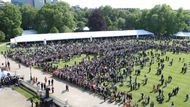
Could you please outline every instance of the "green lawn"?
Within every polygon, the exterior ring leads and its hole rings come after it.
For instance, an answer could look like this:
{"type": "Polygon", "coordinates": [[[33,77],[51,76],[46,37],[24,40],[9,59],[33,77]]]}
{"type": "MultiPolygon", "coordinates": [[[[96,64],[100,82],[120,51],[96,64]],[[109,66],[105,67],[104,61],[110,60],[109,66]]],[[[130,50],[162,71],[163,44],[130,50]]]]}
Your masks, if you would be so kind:
{"type": "MultiPolygon", "coordinates": [[[[190,84],[189,86],[190,80],[190,64],[189,66],[190,60],[190,54],[187,54],[181,53],[177,55],[178,54],[172,54],[171,52],[167,52],[167,54],[161,57],[164,58],[165,58],[166,55],[170,57],[170,61],[172,58],[174,59],[173,64],[173,66],[168,66],[169,64],[169,62],[164,61],[165,66],[164,70],[162,72],[164,75],[164,79],[168,79],[167,78],[170,74],[172,77],[173,78],[171,83],[165,88],[164,89],[162,85],[162,89],[164,90],[164,94],[165,96],[163,104],[158,104],[157,100],[156,102],[156,95],[157,97],[158,93],[149,93],[152,91],[153,87],[153,85],[156,85],[161,82],[159,81],[160,77],[160,76],[155,75],[157,68],[158,63],[155,60],[155,62],[151,67],[152,69],[150,73],[147,73],[149,68],[148,65],[141,70],[141,74],[142,75],[138,76],[138,81],[142,82],[143,79],[145,74],[148,76],[148,81],[147,85],[143,86],[142,87],[142,83],[141,86],[139,90],[135,90],[131,92],[133,96],[133,100],[132,103],[136,102],[139,98],[141,93],[143,92],[146,96],[150,96],[152,102],[153,100],[155,104],[155,107],[170,107],[173,100],[175,107],[188,107],[190,104],[190,99],[186,102],[184,102],[186,93],[187,94],[190,94],[190,84]],[[179,94],[178,92],[177,96],[172,97],[169,102],[165,102],[168,98],[168,93],[171,92],[174,87],[175,87],[178,86],[180,87],[179,94]],[[181,74],[181,69],[184,63],[187,63],[188,67],[187,73],[185,74],[181,74]],[[183,58],[181,59],[185,58],[185,61],[183,62],[179,62],[179,57],[183,58]]],[[[128,82],[125,82],[125,85],[121,87],[118,86],[118,84],[117,83],[118,89],[120,91],[129,91],[129,87],[127,86],[125,86],[129,84],[128,82]]],[[[133,71],[133,82],[135,77],[133,71]]],[[[126,80],[129,81],[129,78],[126,80]]],[[[138,104],[141,105],[141,103],[138,104]]],[[[149,105],[147,106],[149,107],[149,105]]]]}
{"type": "Polygon", "coordinates": [[[9,49],[11,49],[7,47],[6,43],[0,43],[0,52],[5,51],[9,49]]]}
{"type": "MultiPolygon", "coordinates": [[[[138,81],[142,82],[143,79],[145,74],[148,76],[148,81],[147,85],[143,86],[141,85],[140,89],[132,91],[133,92],[129,92],[132,93],[133,97],[132,103],[136,102],[139,98],[141,93],[143,92],[145,95],[146,96],[150,96],[151,100],[149,101],[154,101],[155,107],[170,107],[172,101],[174,102],[175,106],[176,107],[188,107],[186,106],[190,105],[190,99],[186,102],[184,102],[186,93],[187,94],[190,94],[190,85],[188,85],[190,81],[190,64],[189,66],[190,60],[190,54],[186,54],[182,53],[178,54],[174,54],[171,52],[167,52],[165,56],[161,56],[161,58],[165,58],[166,55],[169,56],[171,61],[172,57],[174,59],[173,64],[172,66],[168,66],[169,64],[169,60],[168,62],[166,61],[164,62],[165,66],[164,70],[162,72],[164,75],[164,79],[167,79],[169,75],[173,78],[171,83],[166,86],[168,87],[163,88],[163,85],[162,87],[165,96],[164,101],[162,104],[159,104],[156,100],[156,95],[157,97],[158,93],[149,93],[152,91],[153,85],[156,85],[160,83],[159,78],[160,80],[160,76],[156,75],[155,74],[157,70],[157,65],[159,64],[155,61],[153,62],[155,62],[151,67],[152,69],[150,73],[147,73],[149,68],[148,62],[147,65],[141,70],[141,74],[142,75],[138,76],[138,81]],[[179,92],[177,95],[177,96],[172,97],[169,102],[165,102],[168,98],[168,93],[171,92],[174,87],[176,87],[179,86],[180,88],[179,92]],[[186,74],[181,74],[180,72],[182,67],[184,63],[187,63],[188,67],[188,70],[186,74]],[[183,58],[181,59],[185,58],[185,61],[183,62],[179,62],[179,57],[183,58]]],[[[60,61],[55,64],[59,66],[59,68],[64,68],[65,65],[74,66],[76,60],[76,64],[79,64],[86,56],[87,55],[83,54],[80,56],[75,56],[69,61],[60,61]]],[[[129,78],[128,78],[125,83],[124,86],[120,87],[119,87],[118,83],[117,86],[119,91],[129,91],[129,87],[127,86],[128,84],[129,78]]],[[[132,75],[134,81],[135,78],[134,71],[132,75]]],[[[90,59],[94,58],[92,57],[94,56],[90,56],[90,59]]],[[[141,106],[141,102],[139,102],[139,106],[141,106]]],[[[140,67],[135,67],[138,68],[140,67]]]]}
{"type": "Polygon", "coordinates": [[[17,87],[19,86],[14,86],[14,90],[15,90],[19,93],[26,97],[27,99],[28,97],[28,99],[33,97],[33,101],[36,102],[40,102],[40,101],[39,97],[36,96],[38,95],[33,92],[22,86],[17,87]]]}
{"type": "MultiPolygon", "coordinates": [[[[55,63],[54,64],[54,65],[58,65],[58,68],[64,68],[66,64],[67,65],[70,66],[74,66],[76,61],[76,65],[83,61],[83,59],[87,57],[87,55],[85,54],[80,55],[82,56],[75,56],[68,61],[62,60],[58,61],[55,63]]],[[[90,55],[89,54],[90,60],[92,60],[94,56],[90,55]]]]}
{"type": "MultiPolygon", "coordinates": [[[[157,66],[158,64],[156,60],[155,60],[153,65],[151,67],[152,69],[150,73],[147,73],[149,68],[148,62],[147,64],[142,70],[141,68],[141,73],[139,77],[138,75],[138,81],[141,82],[141,84],[145,74],[146,74],[148,78],[148,83],[144,86],[141,85],[140,89],[132,91],[133,92],[129,92],[132,93],[133,97],[132,103],[136,102],[139,98],[141,93],[143,92],[145,95],[146,96],[150,96],[151,100],[149,101],[153,101],[155,105],[155,107],[170,107],[173,100],[175,107],[188,107],[190,104],[190,99],[186,102],[184,102],[185,98],[185,95],[188,94],[190,95],[190,84],[189,86],[190,80],[190,53],[188,54],[181,53],[179,54],[174,54],[171,52],[167,52],[166,55],[162,56],[161,57],[161,58],[165,58],[165,56],[169,56],[170,60],[173,59],[173,64],[172,66],[168,66],[169,64],[169,60],[168,62],[166,61],[164,62],[165,66],[164,70],[162,72],[164,75],[164,79],[167,79],[169,75],[173,78],[171,83],[167,85],[164,89],[162,85],[162,89],[164,90],[164,97],[165,95],[164,101],[162,104],[158,104],[157,100],[156,102],[156,95],[157,97],[158,93],[149,93],[152,91],[153,85],[156,85],[160,83],[159,78],[160,80],[160,76],[156,75],[155,74],[157,70],[157,66]],[[168,98],[168,93],[171,92],[174,87],[176,87],[179,86],[180,88],[179,92],[177,95],[177,96],[172,97],[169,102],[165,102],[168,98]],[[186,74],[181,74],[180,72],[182,67],[184,63],[187,63],[188,68],[186,74]],[[179,63],[179,58],[181,57],[182,59],[185,58],[184,62],[180,61],[179,63]]],[[[85,58],[88,59],[86,54],[83,54],[79,56],[75,56],[68,61],[62,60],[56,61],[58,62],[50,62],[54,64],[54,65],[58,65],[58,68],[64,68],[66,64],[67,65],[70,66],[74,66],[76,61],[76,65],[83,61],[85,58]]],[[[23,87],[15,87],[15,90],[22,94],[28,98],[30,98],[37,95],[34,93],[28,90],[23,87]]],[[[119,91],[129,91],[129,87],[127,86],[128,84],[129,78],[127,78],[127,79],[122,87],[119,86],[119,84],[115,84],[117,85],[119,91]]],[[[0,52],[8,49],[5,44],[0,44],[0,52]]],[[[133,82],[135,78],[134,71],[132,72],[132,76],[133,82]]],[[[90,60],[92,60],[94,56],[89,54],[90,60]]],[[[35,101],[39,101],[39,99],[34,97],[35,101]]],[[[141,102],[139,102],[139,107],[141,107],[141,102]]],[[[160,43],[159,41],[155,41],[155,43],[160,43]]],[[[154,52],[155,53],[156,53],[155,49],[154,52]]],[[[136,67],[134,68],[138,68],[140,67],[136,67]]],[[[149,107],[149,105],[146,106],[149,107]]]]}

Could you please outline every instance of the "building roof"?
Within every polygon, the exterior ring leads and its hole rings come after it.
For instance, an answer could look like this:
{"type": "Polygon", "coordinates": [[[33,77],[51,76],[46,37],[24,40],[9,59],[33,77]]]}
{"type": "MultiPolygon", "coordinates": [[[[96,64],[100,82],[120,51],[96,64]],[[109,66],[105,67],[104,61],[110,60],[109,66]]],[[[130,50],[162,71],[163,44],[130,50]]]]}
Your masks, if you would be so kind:
{"type": "Polygon", "coordinates": [[[90,30],[89,27],[87,27],[87,26],[82,29],[85,31],[89,31],[90,30]]]}
{"type": "Polygon", "coordinates": [[[102,31],[86,32],[80,32],[64,33],[56,33],[40,34],[34,34],[24,35],[13,38],[12,38],[10,42],[12,43],[27,42],[33,42],[42,41],[47,40],[45,41],[61,40],[78,39],[85,39],[96,38],[113,37],[131,36],[142,35],[154,35],[154,34],[148,31],[144,30],[123,30],[121,31],[102,31]]]}
{"type": "Polygon", "coordinates": [[[176,35],[174,36],[185,37],[190,37],[190,32],[179,32],[173,35],[176,35]]]}

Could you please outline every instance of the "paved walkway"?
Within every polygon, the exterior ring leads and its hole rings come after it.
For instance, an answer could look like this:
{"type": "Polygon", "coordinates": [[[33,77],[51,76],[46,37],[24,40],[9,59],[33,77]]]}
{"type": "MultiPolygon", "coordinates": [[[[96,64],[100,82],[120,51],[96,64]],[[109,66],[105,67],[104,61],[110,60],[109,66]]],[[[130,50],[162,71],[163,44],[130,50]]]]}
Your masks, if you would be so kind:
{"type": "MultiPolygon", "coordinates": [[[[103,99],[95,95],[95,94],[84,91],[81,89],[71,85],[69,85],[69,92],[63,92],[65,89],[65,85],[66,83],[60,80],[56,79],[56,81],[54,78],[54,85],[55,93],[52,95],[59,99],[63,100],[64,102],[67,98],[69,104],[73,106],[74,107],[119,107],[119,106],[114,104],[114,103],[111,104],[107,102],[103,102],[103,99]]],[[[9,59],[10,64],[12,72],[21,75],[23,75],[25,80],[26,81],[30,79],[30,71],[29,67],[21,66],[20,70],[16,62],[9,59]]],[[[34,76],[38,78],[38,81],[43,82],[44,82],[44,78],[47,77],[49,79],[51,79],[52,78],[50,74],[45,73],[37,69],[32,68],[32,76],[34,76]]],[[[0,54],[0,65],[5,62],[5,58],[0,54]]]]}
{"type": "Polygon", "coordinates": [[[27,98],[15,91],[8,87],[4,87],[6,88],[0,88],[0,107],[30,107],[31,105],[30,101],[27,101],[27,98]]]}

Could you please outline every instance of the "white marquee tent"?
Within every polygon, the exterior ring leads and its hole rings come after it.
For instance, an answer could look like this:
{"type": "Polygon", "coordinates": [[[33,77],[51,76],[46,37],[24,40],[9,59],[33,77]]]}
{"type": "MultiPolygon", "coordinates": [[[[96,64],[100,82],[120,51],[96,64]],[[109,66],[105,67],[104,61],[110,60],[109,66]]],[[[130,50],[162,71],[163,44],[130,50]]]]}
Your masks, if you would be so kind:
{"type": "Polygon", "coordinates": [[[176,35],[174,36],[181,37],[190,37],[190,32],[179,32],[173,35],[176,35]]]}
{"type": "Polygon", "coordinates": [[[80,32],[64,33],[56,33],[40,34],[35,34],[19,36],[11,39],[10,42],[13,43],[31,42],[46,41],[62,40],[77,39],[88,39],[99,38],[112,37],[116,37],[133,36],[137,36],[137,37],[141,35],[154,35],[154,34],[148,31],[144,30],[123,30],[121,31],[103,31],[87,32],[80,32]]]}

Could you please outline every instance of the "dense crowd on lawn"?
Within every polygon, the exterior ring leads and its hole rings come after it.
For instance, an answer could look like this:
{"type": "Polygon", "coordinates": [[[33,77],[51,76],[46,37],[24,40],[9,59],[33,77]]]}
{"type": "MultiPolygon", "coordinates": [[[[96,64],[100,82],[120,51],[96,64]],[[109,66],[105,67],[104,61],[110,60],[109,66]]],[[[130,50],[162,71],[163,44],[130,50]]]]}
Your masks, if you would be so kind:
{"type": "MultiPolygon", "coordinates": [[[[161,56],[165,55],[167,51],[173,52],[175,54],[182,52],[186,53],[190,51],[189,41],[179,40],[175,40],[168,38],[160,39],[156,40],[152,39],[140,39],[118,38],[112,39],[96,39],[91,42],[87,40],[63,43],[64,42],[49,43],[48,45],[42,46],[34,45],[30,47],[24,47],[22,46],[13,51],[8,51],[4,53],[5,57],[9,57],[15,60],[28,66],[36,66],[43,69],[44,71],[53,73],[53,75],[61,79],[66,80],[79,86],[97,93],[103,96],[104,99],[109,98],[111,102],[115,101],[126,102],[127,100],[129,105],[133,97],[131,91],[138,89],[142,86],[147,84],[148,78],[145,74],[143,82],[137,79],[138,75],[141,75],[141,69],[148,64],[149,68],[149,72],[151,72],[151,66],[156,60],[158,63],[158,67],[156,75],[161,76],[160,82],[161,83],[153,86],[153,91],[159,94],[157,98],[158,103],[159,101],[161,104],[164,98],[163,91],[160,87],[163,85],[167,86],[172,80],[172,78],[170,75],[166,81],[163,77],[162,72],[164,68],[164,62],[168,61],[171,67],[173,63],[173,59],[168,56],[165,58],[161,58],[161,56]],[[81,62],[78,65],[72,66],[67,65],[63,68],[59,70],[57,66],[53,65],[53,62],[61,60],[70,60],[73,56],[83,54],[87,54],[87,57],[81,62]],[[129,81],[128,85],[129,87],[129,91],[123,92],[119,92],[117,88],[116,84],[123,85],[127,78],[129,81]],[[133,78],[131,75],[134,70],[136,76],[133,78]],[[94,55],[94,57],[91,61],[89,55],[94,55]],[[154,50],[161,50],[161,53],[153,51],[154,50]],[[139,69],[134,69],[134,66],[139,66],[139,69]]],[[[154,107],[154,102],[150,102],[150,97],[145,95],[142,92],[138,101],[145,105],[150,104],[151,107],[154,107]]],[[[171,97],[176,95],[180,88],[176,86],[171,93],[167,95],[171,97]]],[[[187,69],[187,65],[185,62],[181,72],[186,73],[187,69]]],[[[134,105],[136,107],[139,105],[135,102],[134,105]]],[[[183,60],[182,58],[178,60],[183,60]]]]}

